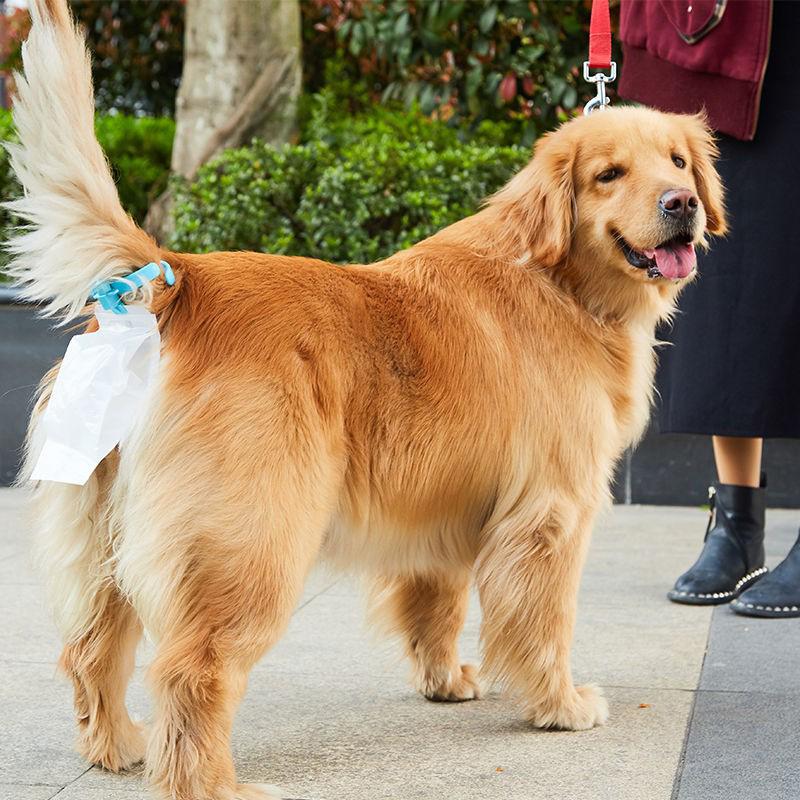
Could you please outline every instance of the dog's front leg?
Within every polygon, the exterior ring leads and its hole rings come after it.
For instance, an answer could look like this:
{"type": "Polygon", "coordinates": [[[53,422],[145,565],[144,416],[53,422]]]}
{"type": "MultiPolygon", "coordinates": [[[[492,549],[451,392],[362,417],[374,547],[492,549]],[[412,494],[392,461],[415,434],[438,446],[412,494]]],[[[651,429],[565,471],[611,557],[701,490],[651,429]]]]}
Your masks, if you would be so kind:
{"type": "Polygon", "coordinates": [[[478,565],[478,582],[483,611],[482,640],[484,651],[484,670],[488,677],[499,680],[522,698],[527,718],[536,726],[583,731],[605,722],[608,714],[606,701],[597,687],[591,685],[575,688],[570,667],[570,650],[575,618],[580,575],[591,528],[592,514],[566,525],[576,515],[551,512],[538,525],[522,524],[518,518],[502,521],[486,534],[478,565]]]}

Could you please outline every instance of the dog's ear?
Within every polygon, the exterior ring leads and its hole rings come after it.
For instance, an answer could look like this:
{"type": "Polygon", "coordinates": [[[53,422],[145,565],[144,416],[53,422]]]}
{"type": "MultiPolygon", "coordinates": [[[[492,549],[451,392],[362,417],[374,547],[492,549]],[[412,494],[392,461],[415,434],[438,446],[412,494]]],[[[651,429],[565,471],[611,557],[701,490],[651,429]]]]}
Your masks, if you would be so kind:
{"type": "Polygon", "coordinates": [[[715,165],[719,152],[716,142],[703,114],[683,118],[688,127],[687,138],[694,176],[700,198],[706,211],[708,232],[717,235],[724,235],[727,230],[727,224],[724,200],[724,189],[715,165]]]}
{"type": "Polygon", "coordinates": [[[532,263],[548,267],[553,266],[566,258],[570,247],[576,215],[573,169],[575,158],[575,146],[571,138],[563,132],[543,136],[536,144],[533,160],[493,197],[491,203],[498,209],[503,229],[502,235],[508,246],[520,248],[520,255],[528,253],[532,263]]]}

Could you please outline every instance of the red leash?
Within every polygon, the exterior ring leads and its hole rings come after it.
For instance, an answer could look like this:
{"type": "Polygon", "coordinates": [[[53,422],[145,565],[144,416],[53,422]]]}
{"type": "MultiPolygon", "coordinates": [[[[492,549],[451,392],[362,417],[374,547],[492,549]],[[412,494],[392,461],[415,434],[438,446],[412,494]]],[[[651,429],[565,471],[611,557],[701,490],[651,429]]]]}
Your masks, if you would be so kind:
{"type": "Polygon", "coordinates": [[[611,68],[611,28],[609,4],[608,0],[593,0],[590,23],[589,40],[589,69],[604,70],[611,68]]]}
{"type": "Polygon", "coordinates": [[[614,81],[616,77],[616,63],[611,60],[611,32],[609,0],[593,0],[591,13],[589,37],[589,60],[583,63],[584,80],[597,84],[597,95],[585,105],[584,113],[588,115],[596,110],[603,110],[611,103],[606,95],[605,84],[614,81]],[[601,70],[594,74],[590,74],[590,70],[601,70]],[[609,75],[604,74],[604,70],[611,70],[609,75]]]}

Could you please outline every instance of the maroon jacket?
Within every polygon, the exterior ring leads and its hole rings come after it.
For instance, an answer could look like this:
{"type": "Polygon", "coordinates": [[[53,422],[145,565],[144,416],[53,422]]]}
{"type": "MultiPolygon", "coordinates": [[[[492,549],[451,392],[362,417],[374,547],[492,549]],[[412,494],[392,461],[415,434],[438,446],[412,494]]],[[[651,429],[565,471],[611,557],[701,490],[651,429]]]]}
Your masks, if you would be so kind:
{"type": "Polygon", "coordinates": [[[772,17],[772,0],[621,0],[620,36],[624,53],[619,90],[620,96],[668,111],[694,113],[705,109],[713,129],[743,140],[753,140],[756,130],[761,91],[768,58],[772,17]]]}

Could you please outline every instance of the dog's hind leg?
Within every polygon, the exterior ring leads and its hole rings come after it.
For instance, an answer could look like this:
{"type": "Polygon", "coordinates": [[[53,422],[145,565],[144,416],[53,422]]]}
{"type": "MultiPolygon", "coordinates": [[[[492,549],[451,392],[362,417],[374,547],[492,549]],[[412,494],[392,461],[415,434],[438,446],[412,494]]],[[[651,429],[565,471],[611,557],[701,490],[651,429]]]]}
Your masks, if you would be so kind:
{"type": "Polygon", "coordinates": [[[484,669],[488,676],[500,680],[522,699],[528,719],[537,726],[583,731],[606,721],[607,703],[595,686],[574,687],[571,674],[570,655],[580,577],[591,528],[591,515],[579,520],[574,510],[551,511],[532,524],[515,517],[504,520],[487,531],[477,565],[477,579],[483,611],[482,640],[484,651],[484,669]]]}
{"type": "Polygon", "coordinates": [[[459,575],[447,575],[431,574],[377,579],[372,590],[373,603],[370,616],[388,632],[401,636],[413,668],[413,678],[416,688],[427,698],[437,701],[462,701],[480,698],[480,690],[475,669],[472,665],[460,663],[458,652],[458,639],[465,620],[469,594],[470,578],[469,572],[459,575]]]}
{"type": "Polygon", "coordinates": [[[95,598],[96,614],[88,630],[76,640],[68,643],[61,654],[59,665],[73,682],[79,731],[78,750],[88,761],[115,772],[131,768],[143,760],[145,747],[144,736],[139,726],[131,721],[125,706],[125,691],[134,667],[135,649],[141,634],[141,625],[133,609],[112,584],[95,598]]]}
{"type": "Polygon", "coordinates": [[[144,756],[144,740],[139,727],[132,722],[125,707],[125,692],[134,664],[134,654],[142,630],[137,615],[121,595],[114,581],[108,503],[109,488],[116,469],[116,454],[111,454],[98,468],[85,487],[46,482],[37,487],[34,499],[37,560],[47,583],[56,622],[65,643],[58,665],[72,681],[79,729],[78,750],[90,761],[115,772],[134,766],[144,756]]]}
{"type": "MultiPolygon", "coordinates": [[[[295,428],[287,426],[279,432],[288,440],[285,445],[265,448],[259,439],[240,437],[235,459],[221,471],[200,468],[205,452],[199,444],[190,446],[194,469],[178,469],[172,459],[174,443],[187,441],[183,431],[176,431],[174,440],[163,437],[156,448],[139,456],[129,453],[135,468],[126,487],[125,534],[119,549],[119,576],[158,647],[148,675],[155,701],[155,713],[147,747],[146,770],[150,781],[170,800],[234,800],[271,797],[264,789],[237,784],[230,744],[233,720],[252,666],[281,637],[299,597],[306,576],[318,553],[336,507],[340,473],[312,432],[297,446],[295,428]]],[[[219,452],[219,436],[208,444],[209,452],[219,452]]],[[[242,421],[251,429],[249,416],[242,421]]]]}
{"type": "Polygon", "coordinates": [[[246,687],[248,673],[257,660],[279,639],[297,602],[312,553],[306,552],[307,559],[273,542],[265,531],[260,547],[254,540],[252,548],[210,548],[205,558],[199,543],[191,568],[181,582],[173,599],[176,606],[169,609],[149,677],[155,695],[156,713],[148,747],[147,770],[151,780],[170,800],[227,800],[272,797],[255,787],[237,785],[230,747],[233,718],[246,687]]]}

